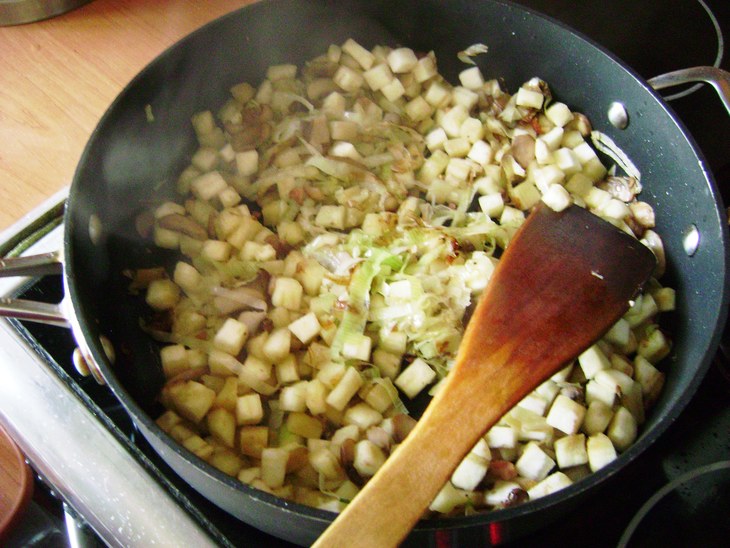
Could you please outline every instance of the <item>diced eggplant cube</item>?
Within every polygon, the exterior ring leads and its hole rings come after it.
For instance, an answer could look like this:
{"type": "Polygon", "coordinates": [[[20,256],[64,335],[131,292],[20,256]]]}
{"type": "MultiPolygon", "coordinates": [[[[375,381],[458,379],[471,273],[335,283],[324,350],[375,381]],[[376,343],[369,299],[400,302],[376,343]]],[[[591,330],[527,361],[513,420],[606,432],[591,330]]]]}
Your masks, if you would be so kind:
{"type": "Polygon", "coordinates": [[[577,433],[581,426],[586,413],[586,407],[562,394],[559,394],[554,401],[546,418],[547,423],[557,429],[569,435],[577,433]]]}
{"type": "Polygon", "coordinates": [[[421,358],[416,358],[413,362],[404,369],[398,376],[395,381],[395,385],[411,399],[415,397],[418,393],[435,380],[436,374],[434,370],[421,358]]]}
{"type": "Polygon", "coordinates": [[[538,443],[534,442],[529,442],[525,447],[522,454],[515,464],[515,468],[520,475],[533,480],[539,481],[545,478],[549,472],[553,469],[556,463],[549,455],[542,450],[538,443]]]}
{"type": "Polygon", "coordinates": [[[592,472],[599,470],[617,458],[616,451],[609,437],[601,433],[589,436],[587,443],[587,449],[589,465],[592,472]]]}
{"type": "Polygon", "coordinates": [[[572,480],[565,474],[561,472],[555,472],[527,490],[528,495],[531,501],[532,500],[554,493],[572,484],[572,480]]]}
{"type": "Polygon", "coordinates": [[[583,433],[566,436],[555,441],[554,445],[557,463],[561,469],[587,464],[588,458],[585,435],[583,433]]]}

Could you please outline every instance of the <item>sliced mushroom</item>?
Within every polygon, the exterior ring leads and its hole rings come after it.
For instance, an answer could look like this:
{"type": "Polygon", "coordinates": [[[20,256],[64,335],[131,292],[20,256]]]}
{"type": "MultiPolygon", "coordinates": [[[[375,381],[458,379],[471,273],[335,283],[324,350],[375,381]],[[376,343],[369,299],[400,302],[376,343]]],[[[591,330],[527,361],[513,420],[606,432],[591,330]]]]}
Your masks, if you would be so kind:
{"type": "Polygon", "coordinates": [[[592,125],[588,117],[581,113],[574,112],[573,120],[567,125],[568,129],[573,129],[578,131],[584,138],[590,135],[592,131],[592,125]]]}
{"type": "Polygon", "coordinates": [[[403,441],[416,425],[417,421],[408,415],[400,413],[393,417],[394,435],[395,441],[399,443],[403,441]]]}
{"type": "Polygon", "coordinates": [[[640,192],[641,188],[636,178],[627,176],[614,176],[608,178],[597,185],[600,188],[608,192],[615,198],[627,203],[633,201],[637,194],[640,192]]]}
{"type": "Polygon", "coordinates": [[[512,156],[522,167],[526,169],[530,162],[535,159],[535,140],[530,134],[521,134],[514,138],[510,151],[512,156]]]}
{"type": "Polygon", "coordinates": [[[654,254],[657,260],[657,265],[654,274],[654,278],[660,278],[666,270],[666,257],[662,239],[657,233],[652,230],[646,230],[641,240],[654,254]]]}
{"type": "Polygon", "coordinates": [[[560,394],[572,400],[580,403],[585,401],[585,397],[584,390],[580,385],[568,383],[566,383],[561,386],[560,390],[560,394]]]}
{"type": "Polygon", "coordinates": [[[387,450],[389,449],[393,441],[391,437],[386,430],[379,426],[372,426],[366,431],[366,435],[367,439],[382,449],[387,450]]]}
{"type": "Polygon", "coordinates": [[[527,491],[521,488],[514,488],[509,494],[506,501],[504,503],[504,507],[507,508],[521,504],[527,501],[529,498],[527,491]]]}
{"type": "Polygon", "coordinates": [[[304,138],[313,146],[319,149],[324,145],[330,142],[329,124],[325,115],[321,115],[314,118],[304,125],[304,138]]]}
{"type": "Polygon", "coordinates": [[[159,226],[163,228],[184,234],[196,240],[203,241],[208,238],[208,231],[191,218],[180,214],[169,214],[157,220],[159,226]]]}
{"type": "Polygon", "coordinates": [[[644,228],[650,229],[656,227],[655,214],[652,206],[645,202],[638,201],[630,204],[628,204],[634,218],[638,224],[644,228]]]}
{"type": "Polygon", "coordinates": [[[355,455],[355,447],[356,443],[353,439],[348,438],[340,445],[340,459],[341,465],[350,481],[359,486],[364,485],[365,481],[354,467],[355,455]]]}

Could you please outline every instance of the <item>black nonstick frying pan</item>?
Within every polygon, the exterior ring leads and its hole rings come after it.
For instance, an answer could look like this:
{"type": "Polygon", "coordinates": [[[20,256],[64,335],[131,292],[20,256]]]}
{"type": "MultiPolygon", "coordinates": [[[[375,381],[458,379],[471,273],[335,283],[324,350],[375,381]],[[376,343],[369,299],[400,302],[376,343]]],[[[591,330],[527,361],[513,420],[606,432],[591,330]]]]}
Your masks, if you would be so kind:
{"type": "Polygon", "coordinates": [[[167,50],[132,81],[110,107],[95,130],[79,163],[67,203],[63,265],[66,296],[61,309],[96,376],[108,384],[150,443],[178,474],[214,503],[240,519],[271,534],[301,544],[310,544],[332,519],[333,514],[287,502],[234,481],[181,447],[153,423],[161,410],[156,399],[163,381],[155,344],[138,328],[142,305],[130,297],[122,270],[159,263],[160,259],[135,229],[135,217],[163,196],[173,194],[174,181],[197,145],[189,119],[194,112],[223,105],[231,86],[241,81],[260,82],[269,64],[302,63],[351,37],[364,45],[406,45],[420,51],[435,50],[441,72],[453,81],[463,66],[456,53],[475,43],[488,44],[488,53],[475,58],[486,78],[500,78],[511,92],[534,75],[548,82],[555,97],[589,117],[595,128],[610,136],[627,154],[642,173],[643,198],[655,208],[668,259],[666,283],[677,289],[677,308],[666,325],[674,341],[664,392],[645,423],[638,441],[609,466],[558,493],[523,505],[487,514],[422,522],[405,542],[422,545],[438,531],[448,529],[452,542],[482,545],[496,527],[506,539],[538,529],[618,475],[622,468],[642,454],[672,423],[692,397],[716,349],[725,320],[728,300],[728,236],[726,215],[704,159],[678,119],[648,84],[611,55],[569,28],[515,4],[488,0],[420,0],[354,1],[265,0],[210,23],[167,50]],[[99,340],[103,336],[112,342],[116,357],[112,364],[99,340]],[[619,103],[628,115],[628,124],[619,123],[608,111],[615,112],[619,103]]]}

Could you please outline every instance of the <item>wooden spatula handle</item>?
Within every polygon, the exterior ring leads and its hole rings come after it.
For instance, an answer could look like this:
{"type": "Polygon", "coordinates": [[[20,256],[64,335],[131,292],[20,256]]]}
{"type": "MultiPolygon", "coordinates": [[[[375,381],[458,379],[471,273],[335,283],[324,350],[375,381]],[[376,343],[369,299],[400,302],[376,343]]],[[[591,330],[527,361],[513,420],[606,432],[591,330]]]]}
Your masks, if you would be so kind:
{"type": "Polygon", "coordinates": [[[656,261],[651,252],[640,242],[576,206],[558,214],[540,205],[531,215],[512,240],[468,324],[454,365],[444,386],[434,398],[412,432],[316,543],[314,547],[395,547],[407,534],[478,438],[533,389],[595,341],[628,309],[629,301],[652,272],[656,261]]]}
{"type": "MultiPolygon", "coordinates": [[[[449,382],[434,399],[414,429],[377,473],[377,480],[371,480],[320,540],[313,546],[350,547],[396,546],[415,524],[466,453],[474,446],[486,424],[494,424],[510,407],[505,408],[504,398],[494,397],[490,390],[481,390],[475,394],[475,385],[449,382]]],[[[495,378],[494,391],[512,390],[495,378]]],[[[485,366],[484,373],[493,369],[485,366]]]]}

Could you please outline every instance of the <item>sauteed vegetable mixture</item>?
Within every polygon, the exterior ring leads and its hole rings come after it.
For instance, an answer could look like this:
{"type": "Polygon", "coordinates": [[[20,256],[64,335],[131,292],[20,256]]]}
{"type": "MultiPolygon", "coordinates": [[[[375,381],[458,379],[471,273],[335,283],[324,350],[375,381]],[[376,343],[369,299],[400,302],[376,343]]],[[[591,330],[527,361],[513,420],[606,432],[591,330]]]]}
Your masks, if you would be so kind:
{"type": "MultiPolygon", "coordinates": [[[[572,203],[585,207],[643,241],[658,257],[658,268],[646,291],[602,339],[513,408],[474,447],[430,506],[434,513],[487,511],[547,495],[606,465],[635,441],[645,415],[661,391],[665,374],[656,364],[670,352],[670,342],[656,322],[657,314],[674,308],[674,291],[657,282],[664,269],[664,253],[651,206],[640,200],[640,173],[605,168],[590,141],[611,142],[593,130],[588,119],[552,97],[548,84],[534,77],[510,95],[497,80],[485,80],[478,66],[466,64],[455,86],[439,75],[435,54],[416,55],[411,49],[380,46],[369,49],[350,39],[302,66],[273,65],[257,88],[246,82],[235,85],[222,109],[194,114],[192,124],[200,145],[176,183],[182,200],[163,203],[154,209],[154,244],[182,253],[173,271],[156,268],[130,272],[132,290],[143,292],[152,312],[143,327],[162,343],[160,357],[167,381],[159,396],[166,409],[157,424],[193,453],[239,481],[300,503],[339,512],[412,429],[411,401],[423,392],[434,394],[453,362],[470,309],[489,280],[502,251],[529,211],[540,199],[558,211],[572,203]]],[[[480,46],[461,53],[462,60],[486,48],[480,46]]]]}

